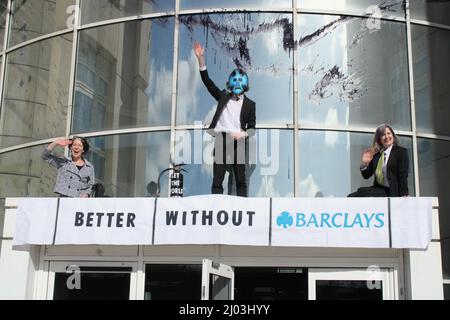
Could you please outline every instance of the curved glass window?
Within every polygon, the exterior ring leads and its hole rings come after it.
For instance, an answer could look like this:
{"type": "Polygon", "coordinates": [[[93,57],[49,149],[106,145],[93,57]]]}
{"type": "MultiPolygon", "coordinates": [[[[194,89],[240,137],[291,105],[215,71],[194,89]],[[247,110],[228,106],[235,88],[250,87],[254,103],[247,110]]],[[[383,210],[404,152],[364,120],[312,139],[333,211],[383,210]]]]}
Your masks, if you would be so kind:
{"type": "Polygon", "coordinates": [[[292,5],[292,0],[279,0],[275,1],[271,0],[212,0],[180,0],[180,9],[193,9],[216,8],[242,8],[246,7],[257,8],[290,8],[292,5]]]}
{"type": "MultiPolygon", "coordinates": [[[[0,154],[0,197],[49,197],[56,196],[53,191],[56,180],[56,171],[51,167],[45,161],[41,159],[41,154],[46,145],[18,150],[0,154]]],[[[64,152],[61,148],[60,152],[64,152]]]]}
{"type": "Polygon", "coordinates": [[[304,124],[316,124],[334,126],[372,127],[384,123],[389,123],[398,130],[411,130],[410,118],[409,95],[407,60],[406,31],[404,23],[380,21],[378,27],[366,23],[370,20],[347,16],[307,15],[300,15],[299,20],[300,39],[298,40],[299,54],[299,123],[304,124]]]}
{"type": "MultiPolygon", "coordinates": [[[[150,182],[157,183],[159,173],[169,166],[169,152],[170,132],[150,132],[152,133],[129,134],[89,138],[90,150],[85,157],[94,165],[96,182],[104,184],[105,190],[105,195],[115,197],[149,197],[148,186],[150,182]]],[[[40,157],[47,145],[22,149],[6,153],[0,154],[0,197],[35,196],[57,196],[53,192],[57,171],[40,157]]],[[[164,175],[161,179],[161,196],[168,196],[168,180],[164,175]]],[[[56,148],[53,153],[63,155],[64,149],[56,148]]]]}
{"type": "MultiPolygon", "coordinates": [[[[90,162],[94,165],[96,182],[104,184],[105,190],[105,195],[115,197],[143,197],[150,196],[150,183],[154,181],[154,186],[158,181],[159,173],[170,166],[170,154],[169,150],[170,142],[170,132],[161,131],[163,132],[156,132],[133,134],[127,134],[90,138],[91,151],[87,157],[90,162]]],[[[167,196],[168,192],[168,175],[161,177],[161,196],[167,196]]]]}
{"type": "Polygon", "coordinates": [[[64,136],[66,131],[69,84],[69,76],[68,67],[70,63],[72,51],[72,34],[65,35],[38,42],[16,50],[7,55],[6,81],[2,107],[2,117],[0,121],[0,148],[11,146],[32,141],[54,137],[64,136]]]}
{"type": "Polygon", "coordinates": [[[439,219],[440,227],[441,247],[443,262],[443,268],[444,278],[448,279],[450,276],[450,200],[448,195],[450,194],[450,141],[428,139],[418,138],[418,145],[419,171],[420,190],[421,196],[439,197],[439,219]]]}
{"type": "Polygon", "coordinates": [[[450,31],[418,25],[412,25],[412,45],[414,68],[414,81],[417,128],[418,132],[446,135],[450,135],[450,126],[448,125],[450,117],[450,62],[449,58],[450,54],[450,31]]]}
{"type": "MultiPolygon", "coordinates": [[[[257,129],[254,137],[250,138],[248,144],[246,173],[249,197],[278,197],[293,196],[293,183],[294,179],[293,166],[293,136],[291,130],[265,129],[257,129]]],[[[188,172],[184,174],[184,196],[210,194],[213,174],[213,160],[214,138],[203,130],[177,130],[174,157],[175,163],[186,163],[184,167],[188,172]]],[[[236,194],[235,178],[231,166],[225,176],[223,184],[225,194],[236,194]]]]}
{"type": "Polygon", "coordinates": [[[111,129],[130,128],[157,125],[170,125],[172,97],[173,34],[174,22],[173,18],[159,18],[149,20],[128,22],[84,30],[80,32],[78,55],[77,60],[74,106],[72,122],[72,132],[76,133],[111,129]]]}
{"type": "Polygon", "coordinates": [[[56,1],[40,0],[27,1],[25,0],[18,0],[12,2],[11,28],[9,42],[8,44],[10,47],[20,43],[46,34],[65,29],[73,28],[75,21],[75,0],[61,0],[56,1]]]}
{"type": "MultiPolygon", "coordinates": [[[[299,133],[299,146],[298,150],[300,177],[298,184],[300,197],[345,197],[352,192],[356,191],[360,187],[373,185],[373,178],[365,180],[360,173],[361,153],[372,145],[373,134],[356,133],[329,131],[323,131],[301,130],[299,133]]],[[[414,180],[412,164],[412,142],[411,138],[405,137],[399,137],[401,146],[405,147],[409,153],[409,165],[408,186],[410,195],[414,195],[414,180]]]]}
{"type": "Polygon", "coordinates": [[[412,19],[418,19],[441,24],[450,25],[450,1],[414,0],[410,2],[410,10],[412,19]]]}
{"type": "Polygon", "coordinates": [[[342,11],[348,13],[365,15],[366,14],[371,14],[375,17],[394,16],[405,17],[404,2],[403,0],[346,0],[297,0],[298,9],[318,10],[327,11],[327,10],[336,11],[342,11]]]}
{"type": "Polygon", "coordinates": [[[250,90],[245,94],[256,103],[256,119],[258,124],[267,123],[285,124],[293,122],[293,105],[292,101],[293,83],[292,59],[293,51],[293,36],[292,15],[285,14],[247,13],[239,14],[220,14],[180,16],[180,38],[178,70],[177,124],[191,124],[197,120],[207,124],[211,121],[218,102],[208,92],[201,80],[199,72],[198,62],[193,51],[193,43],[198,40],[205,49],[205,57],[209,75],[220,89],[225,89],[225,84],[231,71],[237,67],[241,67],[248,73],[250,90]]]}
{"type": "Polygon", "coordinates": [[[175,11],[175,0],[144,0],[122,1],[100,0],[81,0],[81,23],[84,24],[105,20],[120,18],[130,16],[160,12],[171,11],[175,11]]]}

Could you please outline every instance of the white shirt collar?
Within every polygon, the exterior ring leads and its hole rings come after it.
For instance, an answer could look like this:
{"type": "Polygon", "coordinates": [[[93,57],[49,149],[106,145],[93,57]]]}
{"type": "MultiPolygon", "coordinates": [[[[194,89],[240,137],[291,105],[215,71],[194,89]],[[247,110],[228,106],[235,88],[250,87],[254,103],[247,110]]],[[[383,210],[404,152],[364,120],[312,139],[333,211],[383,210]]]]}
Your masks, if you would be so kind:
{"type": "Polygon", "coordinates": [[[386,149],[384,151],[385,157],[386,157],[388,158],[392,150],[393,144],[391,145],[386,149]]]}

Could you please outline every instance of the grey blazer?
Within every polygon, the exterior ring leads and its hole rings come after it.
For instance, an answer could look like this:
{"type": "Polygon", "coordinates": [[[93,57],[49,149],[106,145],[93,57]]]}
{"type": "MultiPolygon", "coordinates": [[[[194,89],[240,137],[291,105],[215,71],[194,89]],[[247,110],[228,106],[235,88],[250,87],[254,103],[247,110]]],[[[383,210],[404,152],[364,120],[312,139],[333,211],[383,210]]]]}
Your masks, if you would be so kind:
{"type": "Polygon", "coordinates": [[[54,192],[66,197],[79,197],[83,194],[90,194],[92,187],[95,182],[94,168],[92,164],[85,159],[84,158],[85,165],[79,170],[75,164],[69,159],[65,157],[59,157],[54,155],[46,149],[42,153],[42,158],[51,165],[57,168],[57,180],[55,185],[54,192]]]}

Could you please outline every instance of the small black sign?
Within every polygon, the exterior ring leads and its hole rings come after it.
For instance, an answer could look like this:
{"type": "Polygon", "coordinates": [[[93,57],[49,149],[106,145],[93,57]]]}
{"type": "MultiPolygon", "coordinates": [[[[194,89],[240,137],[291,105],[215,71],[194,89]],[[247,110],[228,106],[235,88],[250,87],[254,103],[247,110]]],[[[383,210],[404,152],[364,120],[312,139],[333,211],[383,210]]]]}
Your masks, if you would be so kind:
{"type": "Polygon", "coordinates": [[[183,197],[183,176],[181,172],[173,172],[170,176],[170,197],[183,197]]]}

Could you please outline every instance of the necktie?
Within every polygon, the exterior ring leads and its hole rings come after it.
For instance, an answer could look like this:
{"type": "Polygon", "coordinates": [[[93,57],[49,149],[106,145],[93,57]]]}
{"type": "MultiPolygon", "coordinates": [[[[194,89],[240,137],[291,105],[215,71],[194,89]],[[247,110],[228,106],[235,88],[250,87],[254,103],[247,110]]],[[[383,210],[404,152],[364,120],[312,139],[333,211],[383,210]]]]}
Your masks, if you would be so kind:
{"type": "Polygon", "coordinates": [[[375,175],[376,180],[379,185],[383,186],[384,184],[384,179],[382,169],[382,167],[384,163],[384,152],[382,152],[376,168],[375,175]]]}

